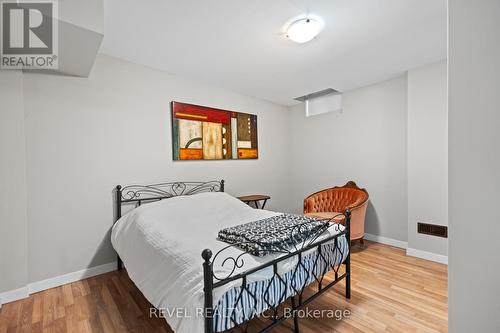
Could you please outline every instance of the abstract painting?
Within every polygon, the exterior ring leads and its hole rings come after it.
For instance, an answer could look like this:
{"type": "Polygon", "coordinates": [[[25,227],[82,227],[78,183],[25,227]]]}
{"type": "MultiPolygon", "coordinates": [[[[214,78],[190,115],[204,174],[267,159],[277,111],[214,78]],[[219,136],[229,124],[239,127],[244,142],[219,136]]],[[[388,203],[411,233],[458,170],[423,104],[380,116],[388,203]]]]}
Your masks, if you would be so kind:
{"type": "Polygon", "coordinates": [[[255,115],[177,102],[172,102],[172,126],[173,160],[209,160],[242,159],[258,159],[257,126],[257,116],[255,115]]]}

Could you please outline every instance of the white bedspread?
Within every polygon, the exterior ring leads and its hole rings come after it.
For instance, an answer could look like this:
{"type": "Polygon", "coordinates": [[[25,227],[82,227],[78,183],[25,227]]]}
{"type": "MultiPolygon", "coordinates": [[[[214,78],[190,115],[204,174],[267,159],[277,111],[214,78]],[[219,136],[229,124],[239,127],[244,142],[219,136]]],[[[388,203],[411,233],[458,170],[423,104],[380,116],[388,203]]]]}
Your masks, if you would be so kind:
{"type": "MultiPolygon", "coordinates": [[[[113,227],[111,240],[115,249],[122,259],[131,278],[147,299],[157,308],[187,310],[190,316],[183,317],[167,316],[166,320],[176,333],[192,333],[204,331],[204,322],[202,316],[196,316],[196,309],[203,307],[203,277],[201,252],[208,247],[214,254],[228,244],[216,240],[218,231],[224,228],[270,217],[280,213],[251,208],[239,200],[219,191],[188,196],[180,196],[144,205],[124,215],[113,227]]],[[[247,270],[275,258],[277,254],[259,258],[245,254],[245,266],[240,270],[247,270]]],[[[221,267],[222,260],[216,260],[213,268],[216,275],[223,277],[230,273],[232,267],[221,267]]],[[[214,304],[227,291],[236,284],[228,284],[222,288],[216,288],[214,295],[214,304]]],[[[270,278],[269,272],[262,271],[251,277],[250,281],[270,278]]],[[[291,259],[279,266],[281,272],[290,270],[296,263],[291,259]]],[[[235,248],[225,251],[225,256],[236,256],[242,252],[235,248]]],[[[323,237],[327,237],[338,232],[330,228],[323,237]]]]}

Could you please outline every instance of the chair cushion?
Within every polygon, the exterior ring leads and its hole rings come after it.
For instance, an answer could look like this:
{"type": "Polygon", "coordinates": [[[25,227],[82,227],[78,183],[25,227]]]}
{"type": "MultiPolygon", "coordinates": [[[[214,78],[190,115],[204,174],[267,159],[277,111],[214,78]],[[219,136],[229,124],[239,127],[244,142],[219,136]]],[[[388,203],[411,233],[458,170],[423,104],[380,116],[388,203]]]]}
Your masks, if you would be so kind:
{"type": "Polygon", "coordinates": [[[320,219],[330,219],[334,218],[332,222],[337,223],[344,224],[345,217],[342,213],[334,212],[315,212],[313,213],[308,213],[304,214],[305,216],[320,219]]]}

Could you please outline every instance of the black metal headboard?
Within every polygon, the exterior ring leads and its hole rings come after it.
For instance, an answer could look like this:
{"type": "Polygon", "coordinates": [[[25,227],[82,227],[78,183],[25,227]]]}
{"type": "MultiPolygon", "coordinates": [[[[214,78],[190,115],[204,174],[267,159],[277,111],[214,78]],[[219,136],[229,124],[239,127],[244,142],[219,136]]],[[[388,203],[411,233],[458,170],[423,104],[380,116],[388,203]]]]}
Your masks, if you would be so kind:
{"type": "Polygon", "coordinates": [[[161,200],[184,195],[191,195],[204,192],[224,192],[224,180],[218,181],[196,182],[173,182],[145,185],[128,185],[123,187],[119,185],[116,186],[116,222],[121,216],[121,208],[123,204],[130,203],[135,203],[138,207],[144,202],[148,202],[161,200]]]}
{"type": "Polygon", "coordinates": [[[130,185],[123,187],[119,184],[116,188],[118,194],[120,194],[118,198],[122,203],[131,202],[137,202],[149,200],[159,200],[184,195],[190,195],[202,192],[224,192],[224,180],[219,181],[197,182],[175,182],[146,185],[130,185]]]}
{"type": "MultiPolygon", "coordinates": [[[[124,204],[135,203],[136,207],[141,205],[142,203],[156,201],[184,195],[191,195],[204,192],[224,192],[224,180],[218,181],[196,182],[173,182],[145,185],[129,185],[122,187],[121,185],[117,185],[115,189],[116,199],[116,213],[115,224],[122,215],[122,205],[124,204]]],[[[118,269],[121,269],[122,263],[118,256],[118,269]]]]}

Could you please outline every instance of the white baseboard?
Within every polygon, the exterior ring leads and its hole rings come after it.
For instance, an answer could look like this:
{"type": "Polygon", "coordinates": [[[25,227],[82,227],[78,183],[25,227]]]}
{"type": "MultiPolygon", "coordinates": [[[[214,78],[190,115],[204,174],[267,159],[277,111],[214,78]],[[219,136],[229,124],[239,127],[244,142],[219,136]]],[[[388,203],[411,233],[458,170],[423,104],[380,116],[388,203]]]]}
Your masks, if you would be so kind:
{"type": "Polygon", "coordinates": [[[17,289],[13,290],[1,293],[0,292],[0,306],[2,305],[1,304],[5,304],[11,302],[28,297],[29,296],[29,292],[28,287],[24,287],[17,289]]]}
{"type": "Polygon", "coordinates": [[[369,234],[365,234],[364,238],[371,241],[396,247],[405,249],[408,247],[408,243],[403,241],[393,239],[377,235],[369,234]]]}
{"type": "Polygon", "coordinates": [[[117,266],[116,262],[109,263],[93,267],[51,278],[44,280],[31,283],[25,287],[18,289],[2,293],[0,293],[0,304],[4,304],[25,298],[31,294],[77,281],[116,270],[117,266]]]}
{"type": "Polygon", "coordinates": [[[444,264],[448,264],[448,256],[438,254],[421,250],[412,248],[407,248],[406,255],[411,256],[436,262],[444,264]]]}
{"type": "Polygon", "coordinates": [[[365,239],[379,243],[406,249],[406,255],[432,261],[444,264],[448,264],[448,258],[447,256],[434,253],[412,248],[408,248],[408,243],[406,242],[393,239],[377,235],[369,234],[365,234],[365,239]]]}
{"type": "Polygon", "coordinates": [[[117,268],[117,264],[114,262],[110,263],[85,269],[40,281],[28,284],[29,293],[35,293],[44,290],[56,287],[73,282],[94,276],[106,273],[114,270],[117,268]]]}

